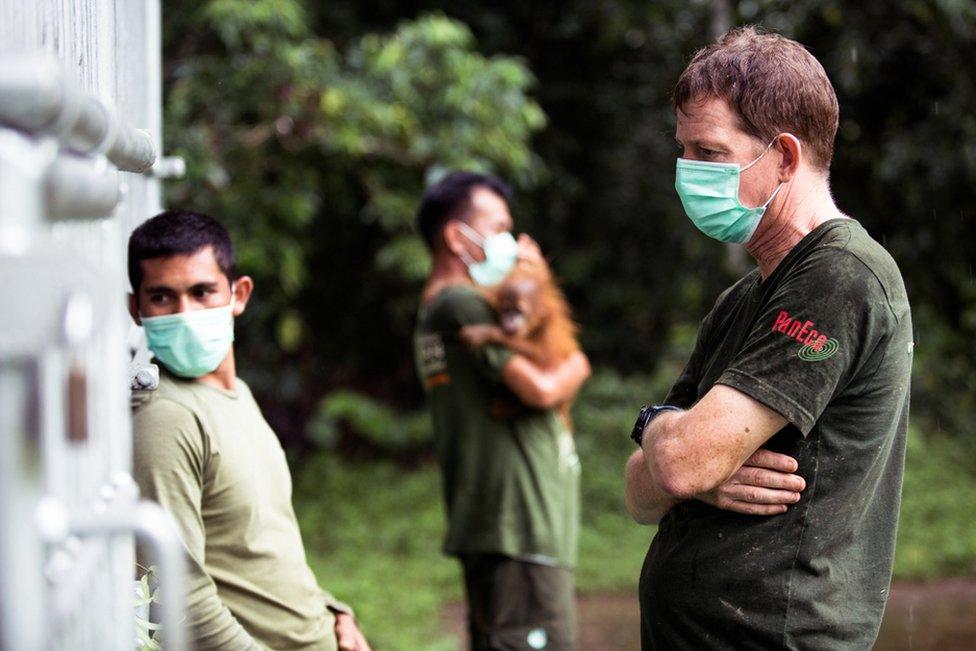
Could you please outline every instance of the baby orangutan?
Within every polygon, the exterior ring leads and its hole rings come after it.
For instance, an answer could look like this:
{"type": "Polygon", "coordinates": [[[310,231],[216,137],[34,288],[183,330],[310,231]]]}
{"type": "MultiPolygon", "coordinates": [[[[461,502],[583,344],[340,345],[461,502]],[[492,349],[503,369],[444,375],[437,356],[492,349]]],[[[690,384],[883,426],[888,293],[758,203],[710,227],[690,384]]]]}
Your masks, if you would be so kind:
{"type": "MultiPolygon", "coordinates": [[[[543,368],[550,368],[565,360],[580,349],[577,340],[578,326],[573,322],[569,304],[546,267],[535,264],[520,263],[498,286],[483,291],[485,296],[498,315],[500,325],[482,324],[464,326],[458,336],[469,348],[476,349],[489,343],[509,348],[543,368]]],[[[567,402],[558,408],[568,428],[572,429],[569,414],[571,404],[567,402]]]]}

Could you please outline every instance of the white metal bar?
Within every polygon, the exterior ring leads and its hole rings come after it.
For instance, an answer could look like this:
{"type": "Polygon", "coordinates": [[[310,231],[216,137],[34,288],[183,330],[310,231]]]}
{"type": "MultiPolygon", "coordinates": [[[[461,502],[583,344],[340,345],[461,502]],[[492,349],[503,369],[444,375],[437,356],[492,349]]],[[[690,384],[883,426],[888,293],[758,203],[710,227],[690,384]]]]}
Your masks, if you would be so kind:
{"type": "Polygon", "coordinates": [[[91,219],[102,218],[113,211],[122,198],[118,176],[115,171],[88,159],[71,156],[60,156],[49,166],[45,179],[45,205],[48,218],[55,219],[91,219]]]}
{"type": "Polygon", "coordinates": [[[8,358],[0,362],[0,521],[5,524],[0,540],[0,649],[43,649],[45,612],[43,596],[41,544],[36,529],[31,525],[33,509],[41,491],[37,425],[36,365],[8,358]]]}
{"type": "MultiPolygon", "coordinates": [[[[124,238],[133,227],[160,210],[160,179],[181,171],[178,160],[156,160],[161,147],[160,0],[0,0],[0,297],[25,295],[24,287],[44,286],[46,291],[30,293],[22,314],[30,326],[0,340],[0,356],[6,361],[26,350],[36,359],[35,388],[41,440],[33,493],[17,473],[1,477],[0,504],[4,523],[16,499],[29,510],[43,495],[64,512],[65,536],[77,529],[60,560],[72,567],[61,574],[75,591],[72,599],[44,585],[41,568],[25,563],[21,576],[35,580],[11,591],[10,574],[0,570],[0,648],[131,651],[133,626],[132,579],[135,563],[132,529],[154,546],[163,583],[159,595],[180,601],[186,593],[174,583],[180,560],[178,539],[164,529],[169,517],[157,507],[139,504],[131,493],[107,514],[92,512],[111,477],[131,469],[131,436],[124,354],[119,347],[129,322],[120,305],[95,305],[99,324],[86,338],[55,333],[66,292],[83,291],[95,298],[124,295],[124,238]],[[67,439],[66,415],[80,413],[68,405],[66,375],[72,369],[85,369],[87,425],[85,440],[67,439]],[[8,615],[18,618],[35,642],[8,645],[8,615]],[[58,601],[63,617],[47,606],[58,601]],[[10,276],[29,279],[14,283],[10,276]]],[[[24,527],[31,546],[18,558],[15,537],[0,537],[0,568],[35,555],[39,563],[54,560],[59,544],[45,550],[34,527],[24,527]]],[[[181,644],[182,631],[169,601],[163,610],[167,651],[181,644]]]]}
{"type": "MultiPolygon", "coordinates": [[[[60,544],[71,536],[89,537],[109,537],[133,533],[150,548],[157,563],[160,585],[161,616],[166,651],[186,651],[183,603],[185,596],[183,545],[170,515],[156,503],[138,499],[138,487],[128,473],[117,473],[109,487],[112,492],[110,505],[102,503],[98,509],[89,513],[69,512],[59,503],[53,500],[43,500],[37,512],[42,538],[53,544],[60,544]]],[[[67,582],[59,588],[70,594],[63,607],[77,606],[84,584],[67,582]]],[[[69,579],[80,583],[90,576],[93,565],[84,573],[74,567],[69,579]]],[[[84,561],[92,565],[98,558],[97,547],[82,555],[84,561]]]]}
{"type": "Polygon", "coordinates": [[[43,173],[57,153],[57,144],[51,139],[35,140],[18,131],[0,127],[0,255],[18,255],[24,253],[44,224],[43,173]]]}
{"type": "Polygon", "coordinates": [[[148,171],[156,160],[156,147],[152,137],[147,131],[136,129],[122,122],[104,102],[79,90],[62,72],[60,66],[51,60],[33,55],[5,56],[0,64],[0,124],[34,134],[53,131],[71,151],[82,154],[104,152],[107,158],[121,170],[141,173],[148,171]]]}

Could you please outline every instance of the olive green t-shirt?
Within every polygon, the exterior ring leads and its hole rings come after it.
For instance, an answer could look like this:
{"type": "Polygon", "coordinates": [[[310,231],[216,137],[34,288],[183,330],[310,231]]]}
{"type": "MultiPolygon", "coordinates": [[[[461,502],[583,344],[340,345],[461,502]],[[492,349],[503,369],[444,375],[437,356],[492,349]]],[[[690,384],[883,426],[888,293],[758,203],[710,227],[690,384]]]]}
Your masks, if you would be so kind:
{"type": "Polygon", "coordinates": [[[291,500],[291,478],[283,450],[244,382],[237,378],[234,391],[225,391],[194,380],[174,377],[162,367],[158,390],[134,392],[133,437],[135,478],[144,497],[156,501],[173,516],[187,553],[187,619],[195,649],[229,651],[275,650],[336,651],[335,612],[352,612],[319,587],[306,561],[301,536],[291,500]]]}
{"type": "Polygon", "coordinates": [[[463,325],[495,322],[495,315],[484,298],[472,288],[460,285],[446,288],[427,305],[420,308],[415,336],[415,360],[419,376],[427,393],[432,414],[436,451],[442,472],[448,524],[444,547],[446,554],[497,553],[523,560],[571,567],[575,565],[579,514],[579,484],[580,466],[572,436],[554,410],[508,409],[502,416],[497,409],[501,403],[517,404],[517,400],[502,382],[499,375],[513,353],[506,348],[489,345],[472,352],[459,342],[458,333],[463,325]]]}
{"type": "Polygon", "coordinates": [[[890,584],[905,453],[912,351],[912,328],[908,301],[900,272],[889,254],[854,220],[839,219],[826,222],[802,239],[765,281],[755,270],[722,294],[702,324],[691,359],[666,400],[688,409],[717,383],[734,387],[779,412],[790,422],[762,447],[794,457],[807,484],[799,502],[782,515],[769,517],[735,514],[694,500],[680,503],[665,516],[647,554],[640,583],[643,649],[869,649],[876,638],[890,584]]]}

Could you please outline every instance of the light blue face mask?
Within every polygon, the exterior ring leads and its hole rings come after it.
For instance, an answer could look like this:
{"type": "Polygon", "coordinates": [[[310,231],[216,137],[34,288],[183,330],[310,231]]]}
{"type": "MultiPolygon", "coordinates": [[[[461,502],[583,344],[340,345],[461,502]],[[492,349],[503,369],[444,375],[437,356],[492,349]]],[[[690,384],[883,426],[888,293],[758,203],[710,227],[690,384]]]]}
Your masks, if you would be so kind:
{"type": "Polygon", "coordinates": [[[485,237],[463,222],[459,222],[462,233],[473,242],[481,247],[486,258],[481,262],[477,262],[463,250],[460,256],[467,266],[469,274],[476,284],[486,287],[490,287],[498,284],[505,278],[515,265],[518,252],[518,244],[511,232],[504,232],[485,237]]]}
{"type": "Polygon", "coordinates": [[[234,339],[234,320],[233,315],[234,299],[233,294],[229,305],[214,308],[188,311],[167,315],[141,318],[148,345],[154,356],[175,375],[187,378],[198,378],[215,370],[226,356],[234,339]]]}
{"type": "Polygon", "coordinates": [[[723,242],[741,244],[748,242],[757,229],[763,215],[783,184],[779,184],[767,200],[760,206],[750,208],[742,205],[739,199],[740,174],[754,165],[767,153],[774,143],[775,138],[760,156],[743,168],[735,163],[717,163],[678,158],[676,168],[675,187],[686,213],[696,227],[708,236],[723,242]]]}

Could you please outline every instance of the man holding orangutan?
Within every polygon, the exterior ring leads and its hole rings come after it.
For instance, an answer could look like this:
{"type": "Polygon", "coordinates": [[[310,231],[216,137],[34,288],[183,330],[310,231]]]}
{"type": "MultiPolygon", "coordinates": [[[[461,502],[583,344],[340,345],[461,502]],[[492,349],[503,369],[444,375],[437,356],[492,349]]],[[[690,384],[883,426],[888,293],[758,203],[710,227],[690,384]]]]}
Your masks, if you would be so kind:
{"type": "Polygon", "coordinates": [[[498,324],[496,313],[482,291],[499,285],[518,263],[538,269],[547,269],[537,245],[526,234],[514,239],[509,187],[492,176],[456,171],[425,191],[417,217],[418,228],[432,253],[433,268],[422,295],[415,338],[415,362],[431,406],[436,450],[442,472],[448,524],[444,551],[460,559],[465,577],[472,649],[577,649],[573,580],[579,517],[579,464],[572,435],[557,410],[573,398],[591,372],[587,358],[578,348],[556,363],[542,364],[499,343],[462,341],[459,333],[465,326],[498,324]]]}

